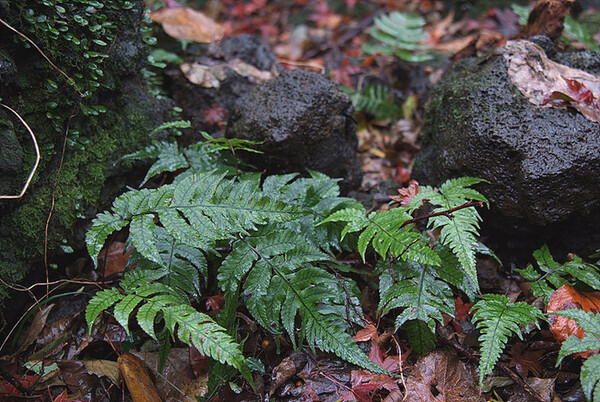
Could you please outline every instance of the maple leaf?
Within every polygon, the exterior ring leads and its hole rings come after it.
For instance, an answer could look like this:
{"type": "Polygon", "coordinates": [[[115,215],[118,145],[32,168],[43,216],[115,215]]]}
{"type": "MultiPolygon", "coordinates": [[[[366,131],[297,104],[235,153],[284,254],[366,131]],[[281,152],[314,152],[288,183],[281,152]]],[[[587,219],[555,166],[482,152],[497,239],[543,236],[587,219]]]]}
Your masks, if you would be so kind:
{"type": "Polygon", "coordinates": [[[420,188],[419,183],[415,180],[411,180],[407,188],[398,189],[399,195],[397,196],[391,196],[390,198],[395,201],[400,203],[404,207],[408,207],[412,198],[420,192],[420,188]]]}

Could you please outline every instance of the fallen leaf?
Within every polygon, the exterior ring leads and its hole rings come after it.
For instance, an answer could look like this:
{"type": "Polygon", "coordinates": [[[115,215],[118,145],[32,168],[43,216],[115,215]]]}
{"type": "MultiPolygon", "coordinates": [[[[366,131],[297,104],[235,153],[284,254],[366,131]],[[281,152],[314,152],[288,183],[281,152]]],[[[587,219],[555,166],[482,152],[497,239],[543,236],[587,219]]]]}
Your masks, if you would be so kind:
{"type": "Polygon", "coordinates": [[[83,363],[86,369],[90,373],[95,374],[99,376],[105,376],[109,378],[115,385],[120,385],[120,372],[118,363],[114,361],[106,360],[84,360],[83,363]]]}
{"type": "Polygon", "coordinates": [[[125,353],[118,357],[118,365],[122,375],[129,390],[133,401],[136,402],[153,402],[162,401],[155,386],[149,375],[144,363],[138,358],[128,353],[125,353]]]}
{"type": "Polygon", "coordinates": [[[509,351],[511,358],[509,365],[515,368],[522,378],[526,379],[530,373],[537,377],[541,375],[542,368],[540,362],[540,358],[546,353],[543,350],[529,351],[522,352],[522,343],[514,344],[509,351]]]}
{"type": "Polygon", "coordinates": [[[261,83],[277,76],[276,71],[263,71],[249,64],[244,62],[239,59],[235,58],[226,63],[222,63],[209,66],[196,63],[185,63],[180,66],[182,72],[190,82],[205,88],[219,88],[221,81],[225,80],[227,76],[226,69],[230,69],[242,76],[247,78],[252,82],[261,83]]]}
{"type": "Polygon", "coordinates": [[[369,324],[364,328],[360,330],[354,335],[353,339],[358,342],[362,342],[372,340],[374,340],[378,338],[378,333],[376,328],[373,324],[369,324]]]}
{"type": "Polygon", "coordinates": [[[430,402],[451,401],[474,402],[482,402],[486,399],[480,394],[478,386],[475,380],[476,376],[473,368],[469,367],[454,354],[446,351],[434,351],[419,359],[413,368],[412,375],[406,379],[406,393],[405,402],[430,402]]]}
{"type": "Polygon", "coordinates": [[[390,198],[395,201],[400,203],[404,207],[408,207],[412,198],[420,192],[420,188],[419,183],[415,180],[411,180],[407,188],[398,189],[399,196],[391,196],[390,198]]]}
{"type": "Polygon", "coordinates": [[[49,314],[53,308],[55,304],[51,304],[43,307],[38,310],[34,316],[32,320],[31,325],[23,341],[19,347],[17,353],[22,351],[28,347],[32,343],[37,340],[38,337],[44,328],[49,314]]]}
{"type": "Polygon", "coordinates": [[[575,0],[539,0],[531,12],[528,19],[527,25],[522,31],[521,36],[526,38],[538,35],[544,35],[553,40],[557,40],[561,35],[563,28],[563,24],[565,17],[569,14],[571,6],[575,0]]]}
{"type": "MultiPolygon", "coordinates": [[[[596,313],[600,312],[600,292],[580,292],[567,283],[554,292],[551,297],[547,307],[547,313],[568,309],[582,309],[582,310],[596,313]]],[[[583,340],[585,333],[577,324],[574,320],[559,315],[549,314],[550,330],[555,339],[560,343],[566,340],[570,335],[574,335],[583,340]]],[[[598,353],[598,349],[576,354],[585,358],[598,353]]]]}
{"type": "Polygon", "coordinates": [[[224,30],[222,26],[204,14],[200,12],[187,7],[176,7],[172,8],[163,8],[157,11],[151,12],[150,16],[153,21],[161,24],[165,32],[170,36],[177,39],[186,39],[202,43],[207,43],[220,40],[224,34],[224,30]]]}
{"type": "Polygon", "coordinates": [[[140,359],[149,370],[153,373],[161,373],[155,375],[156,380],[155,386],[162,401],[169,402],[174,402],[195,400],[196,396],[201,397],[206,395],[208,389],[204,386],[207,382],[208,370],[204,370],[196,376],[190,360],[193,351],[188,347],[178,347],[170,350],[165,360],[164,367],[159,367],[160,363],[160,357],[158,352],[141,352],[133,351],[131,354],[140,359]]]}
{"type": "Polygon", "coordinates": [[[104,247],[101,251],[98,257],[99,264],[102,269],[101,271],[103,277],[108,277],[114,274],[123,272],[125,269],[133,248],[131,246],[125,253],[125,242],[114,241],[109,243],[108,247],[104,247]]]}
{"type": "Polygon", "coordinates": [[[597,100],[600,96],[600,78],[581,70],[571,68],[548,59],[543,49],[539,46],[531,42],[523,40],[508,41],[502,51],[507,64],[508,74],[513,84],[535,105],[561,107],[569,106],[575,108],[590,120],[600,122],[600,112],[597,101],[587,102],[591,100],[597,100]],[[566,94],[570,98],[558,103],[548,102],[554,95],[555,100],[561,98],[559,94],[566,94]]]}

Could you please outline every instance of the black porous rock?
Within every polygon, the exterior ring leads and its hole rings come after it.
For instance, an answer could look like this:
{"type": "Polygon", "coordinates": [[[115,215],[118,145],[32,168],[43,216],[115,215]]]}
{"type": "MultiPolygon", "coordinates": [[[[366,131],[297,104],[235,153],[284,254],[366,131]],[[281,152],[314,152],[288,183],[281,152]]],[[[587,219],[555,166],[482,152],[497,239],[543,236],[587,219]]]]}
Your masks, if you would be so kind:
{"type": "MultiPolygon", "coordinates": [[[[249,91],[255,84],[251,77],[242,76],[230,68],[225,68],[225,78],[219,82],[218,88],[211,87],[207,88],[191,83],[184,75],[178,67],[173,66],[167,70],[166,76],[168,88],[176,104],[183,109],[183,117],[192,120],[196,129],[210,132],[214,136],[219,137],[223,135],[220,127],[206,121],[205,116],[210,109],[217,106],[224,110],[224,118],[228,115],[231,108],[237,99],[249,91]]],[[[268,72],[281,69],[273,52],[255,36],[247,34],[225,37],[222,41],[212,43],[207,46],[191,46],[183,57],[188,61],[208,66],[212,66],[231,62],[237,59],[255,67],[261,71],[268,72]]]]}
{"type": "MultiPolygon", "coordinates": [[[[531,104],[511,82],[508,76],[504,58],[500,56],[485,61],[470,59],[461,60],[448,72],[433,91],[425,115],[423,144],[413,170],[413,177],[423,184],[439,184],[449,178],[464,176],[482,177],[490,182],[478,187],[490,201],[490,211],[482,211],[484,241],[507,261],[521,262],[545,242],[556,255],[564,257],[566,252],[575,252],[585,257],[600,247],[600,145],[600,124],[589,120],[575,110],[540,107],[531,104]]],[[[600,71],[600,52],[579,52],[575,53],[556,54],[553,58],[557,62],[598,75],[600,71]]]]}
{"type": "Polygon", "coordinates": [[[296,172],[305,173],[307,169],[315,170],[336,178],[342,178],[340,186],[344,193],[361,185],[362,173],[356,152],[358,142],[355,132],[355,122],[352,115],[353,108],[349,97],[324,76],[314,73],[296,70],[285,71],[278,77],[257,86],[237,101],[231,112],[225,137],[263,141],[261,148],[263,155],[249,154],[245,156],[248,162],[270,173],[283,173],[296,172]]]}

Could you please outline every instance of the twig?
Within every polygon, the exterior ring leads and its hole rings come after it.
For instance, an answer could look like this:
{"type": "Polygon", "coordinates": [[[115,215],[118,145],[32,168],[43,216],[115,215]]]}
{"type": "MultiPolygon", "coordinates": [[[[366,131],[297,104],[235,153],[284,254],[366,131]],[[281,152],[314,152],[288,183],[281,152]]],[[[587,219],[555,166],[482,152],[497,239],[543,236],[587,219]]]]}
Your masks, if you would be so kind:
{"type": "MultiPolygon", "coordinates": [[[[51,207],[47,219],[45,226],[44,235],[44,262],[46,277],[46,283],[49,284],[48,256],[48,232],[50,221],[52,217],[54,211],[55,203],[55,197],[56,189],[58,185],[60,175],[64,162],[65,152],[66,154],[67,141],[70,128],[70,124],[72,120],[77,114],[77,105],[70,116],[67,121],[66,126],[63,142],[60,161],[59,166],[57,170],[55,182],[53,184],[51,196],[51,207]]],[[[48,296],[50,290],[48,284],[46,290],[46,295],[48,296]]]]}
{"type": "Polygon", "coordinates": [[[5,195],[0,195],[0,199],[17,199],[22,197],[26,191],[37,169],[40,159],[40,153],[36,138],[33,132],[29,126],[17,112],[8,106],[4,104],[0,103],[0,107],[1,106],[7,109],[17,116],[17,117],[25,127],[30,134],[33,142],[36,154],[36,159],[33,167],[24,186],[19,194],[15,196],[5,195]]]}
{"type": "Polygon", "coordinates": [[[442,215],[447,217],[451,219],[453,218],[452,212],[469,207],[478,206],[483,208],[483,201],[468,201],[468,202],[453,208],[447,210],[436,212],[430,213],[425,215],[419,216],[404,222],[401,227],[408,226],[406,225],[412,224],[420,220],[427,219],[433,217],[442,215]]]}

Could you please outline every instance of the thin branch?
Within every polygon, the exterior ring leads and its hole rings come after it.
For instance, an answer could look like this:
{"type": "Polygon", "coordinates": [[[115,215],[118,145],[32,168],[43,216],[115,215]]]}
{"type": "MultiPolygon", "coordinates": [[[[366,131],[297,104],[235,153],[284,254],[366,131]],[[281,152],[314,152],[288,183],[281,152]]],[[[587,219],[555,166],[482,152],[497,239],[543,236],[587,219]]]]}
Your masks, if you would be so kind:
{"type": "Polygon", "coordinates": [[[483,201],[468,201],[468,202],[450,209],[442,211],[430,213],[425,215],[419,216],[407,221],[402,224],[401,228],[414,223],[418,221],[426,219],[437,216],[445,216],[451,219],[453,218],[452,213],[458,210],[470,207],[476,206],[483,207],[483,201]]]}

